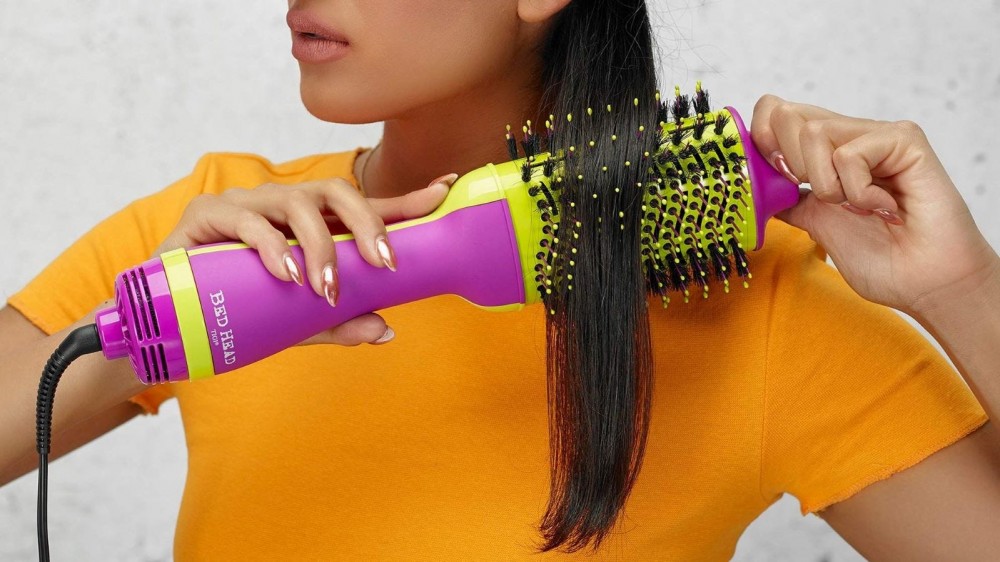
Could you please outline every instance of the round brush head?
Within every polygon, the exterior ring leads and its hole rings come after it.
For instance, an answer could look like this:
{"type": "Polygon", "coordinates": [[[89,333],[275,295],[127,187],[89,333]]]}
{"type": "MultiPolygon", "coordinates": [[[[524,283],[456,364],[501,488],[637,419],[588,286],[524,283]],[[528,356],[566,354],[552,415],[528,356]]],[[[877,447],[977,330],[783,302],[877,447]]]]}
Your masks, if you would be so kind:
{"type": "MultiPolygon", "coordinates": [[[[521,169],[521,182],[534,202],[535,262],[531,265],[535,301],[549,302],[552,294],[572,290],[578,245],[586,234],[622,237],[622,242],[640,245],[641,267],[647,289],[659,295],[665,308],[670,301],[670,293],[679,293],[689,303],[692,285],[708,298],[710,285],[717,281],[728,294],[731,278],[739,277],[747,288],[752,277],[746,251],[762,248],[766,222],[772,215],[798,202],[798,186],[784,178],[758,153],[739,114],[731,107],[712,112],[708,95],[698,82],[694,97],[682,95],[677,87],[673,100],[662,100],[656,91],[652,108],[643,105],[645,114],[655,113],[658,122],[651,127],[643,123],[633,130],[622,130],[605,139],[592,139],[582,145],[567,145],[561,139],[554,116],[549,116],[544,137],[535,133],[529,120],[522,128],[523,159],[518,153],[517,142],[507,126],[506,143],[512,158],[521,169]],[[599,144],[628,142],[624,162],[589,163],[599,144]],[[615,184],[613,166],[640,167],[639,180],[632,185],[615,184]],[[598,224],[583,224],[576,215],[578,205],[616,205],[596,213],[598,224]]],[[[563,127],[578,119],[591,119],[596,111],[609,111],[621,123],[635,123],[641,101],[636,97],[631,108],[589,108],[579,116],[567,113],[563,127]]]]}

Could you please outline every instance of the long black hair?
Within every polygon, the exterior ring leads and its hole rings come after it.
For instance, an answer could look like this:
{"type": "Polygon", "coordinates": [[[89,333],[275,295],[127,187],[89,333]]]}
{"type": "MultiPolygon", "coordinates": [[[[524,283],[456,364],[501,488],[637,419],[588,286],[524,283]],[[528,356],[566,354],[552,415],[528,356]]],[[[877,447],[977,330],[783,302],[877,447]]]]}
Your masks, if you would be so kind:
{"type": "Polygon", "coordinates": [[[547,357],[551,482],[549,503],[541,522],[542,552],[560,548],[571,553],[592,542],[595,552],[621,513],[642,464],[649,422],[653,377],[645,279],[640,259],[641,188],[635,187],[647,177],[637,156],[648,150],[657,122],[657,107],[653,98],[657,83],[651,23],[644,0],[573,0],[556,15],[549,34],[541,46],[543,88],[538,115],[555,115],[555,131],[548,141],[563,148],[576,147],[562,186],[561,207],[574,210],[560,220],[579,222],[578,237],[561,235],[554,249],[573,258],[571,290],[557,291],[547,298],[547,357]],[[638,133],[641,124],[647,134],[638,133]]]}

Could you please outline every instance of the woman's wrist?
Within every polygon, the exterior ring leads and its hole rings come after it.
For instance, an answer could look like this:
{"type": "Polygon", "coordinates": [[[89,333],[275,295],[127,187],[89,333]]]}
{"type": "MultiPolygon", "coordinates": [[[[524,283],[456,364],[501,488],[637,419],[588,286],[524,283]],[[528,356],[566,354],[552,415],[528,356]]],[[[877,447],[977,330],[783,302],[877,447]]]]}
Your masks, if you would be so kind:
{"type": "MultiPolygon", "coordinates": [[[[923,300],[920,307],[908,313],[939,342],[989,417],[994,420],[1000,419],[1000,375],[995,368],[1000,362],[1000,257],[993,262],[983,269],[983,275],[964,279],[961,287],[952,287],[946,295],[923,300]]],[[[996,437],[1000,442],[1000,426],[996,426],[996,437]]]]}
{"type": "Polygon", "coordinates": [[[933,327],[944,330],[957,325],[974,325],[979,319],[986,320],[1000,316],[1000,258],[994,251],[991,256],[980,270],[978,275],[968,276],[959,283],[935,293],[927,295],[915,302],[912,307],[903,311],[915,319],[923,326],[929,330],[933,327]]]}

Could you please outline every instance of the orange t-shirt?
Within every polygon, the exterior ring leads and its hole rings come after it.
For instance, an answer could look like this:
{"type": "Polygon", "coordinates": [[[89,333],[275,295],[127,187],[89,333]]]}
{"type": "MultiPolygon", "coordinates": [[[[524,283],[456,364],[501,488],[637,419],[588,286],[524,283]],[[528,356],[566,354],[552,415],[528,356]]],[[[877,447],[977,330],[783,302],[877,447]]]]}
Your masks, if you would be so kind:
{"type": "MultiPolygon", "coordinates": [[[[448,294],[381,311],[397,335],[387,346],[297,346],[213,380],[155,386],[132,399],[152,414],[169,397],[178,399],[189,453],[188,474],[175,535],[176,560],[526,560],[587,558],[587,553],[532,555],[549,490],[544,311],[536,305],[517,312],[489,313],[448,294]]],[[[785,492],[799,498],[802,514],[817,511],[916,463],[986,423],[987,416],[958,374],[922,335],[890,309],[863,300],[853,292],[806,233],[778,221],[770,221],[764,250],[750,253],[751,284],[686,305],[676,297],[666,311],[651,297],[650,318],[656,370],[654,408],[644,464],[618,529],[602,546],[599,559],[721,560],[730,558],[744,529],[785,492]]],[[[187,203],[198,194],[339,176],[352,181],[358,149],[274,164],[256,155],[223,153],[204,155],[190,176],[111,215],[74,243],[8,302],[48,334],[63,329],[112,295],[115,274],[146,260],[176,224],[187,203]]]]}

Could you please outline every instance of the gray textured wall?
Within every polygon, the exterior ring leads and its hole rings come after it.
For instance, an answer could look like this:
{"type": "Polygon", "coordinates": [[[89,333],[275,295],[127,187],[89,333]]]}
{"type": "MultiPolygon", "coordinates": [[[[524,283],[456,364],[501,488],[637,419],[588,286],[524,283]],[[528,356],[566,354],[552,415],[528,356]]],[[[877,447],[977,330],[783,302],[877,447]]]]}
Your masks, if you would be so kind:
{"type": "MultiPolygon", "coordinates": [[[[208,151],[251,151],[278,161],[318,152],[343,150],[377,141],[379,126],[335,126],[314,120],[302,107],[297,94],[298,74],[284,22],[284,2],[259,0],[158,2],[94,0],[87,2],[5,2],[0,5],[0,285],[0,299],[5,299],[104,216],[188,173],[199,156],[208,151]]],[[[1000,194],[990,173],[998,173],[995,135],[989,131],[1000,109],[1000,53],[993,38],[1000,25],[1000,0],[971,0],[956,4],[924,0],[814,2],[653,0],[663,52],[662,76],[689,89],[700,77],[714,97],[749,114],[758,95],[768,92],[853,115],[891,120],[909,118],[921,123],[994,246],[1000,248],[1000,227],[988,214],[1000,206],[1000,194]]],[[[93,560],[168,560],[186,463],[183,436],[176,404],[169,401],[159,417],[137,419],[51,466],[50,526],[56,559],[93,560]],[[150,484],[139,477],[149,466],[157,466],[157,482],[150,484]]],[[[799,516],[795,499],[787,496],[752,525],[740,543],[736,560],[855,560],[861,558],[818,518],[799,516]]],[[[30,560],[35,556],[33,474],[0,490],[0,560],[30,560]]]]}

